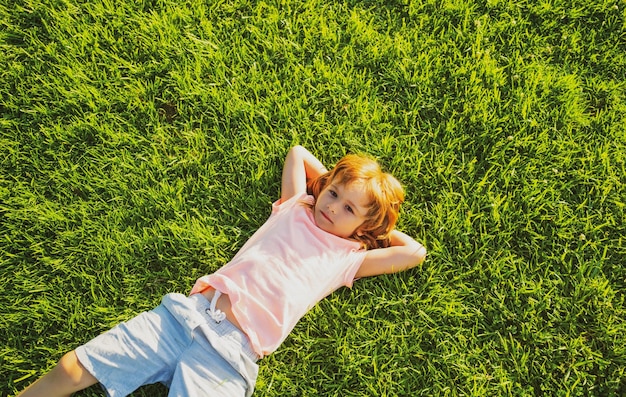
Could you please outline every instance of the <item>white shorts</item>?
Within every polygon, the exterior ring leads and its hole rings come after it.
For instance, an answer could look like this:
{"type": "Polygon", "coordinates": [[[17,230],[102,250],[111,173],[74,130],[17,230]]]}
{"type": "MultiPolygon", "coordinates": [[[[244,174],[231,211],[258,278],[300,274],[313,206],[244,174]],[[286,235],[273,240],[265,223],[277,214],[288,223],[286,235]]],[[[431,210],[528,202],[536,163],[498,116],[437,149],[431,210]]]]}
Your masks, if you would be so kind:
{"type": "Polygon", "coordinates": [[[258,372],[257,355],[253,352],[248,337],[227,320],[215,321],[210,314],[210,303],[202,294],[195,294],[189,297],[181,294],[167,294],[154,310],[142,313],[132,319],[117,326],[76,349],[76,353],[80,362],[100,383],[109,397],[127,396],[142,385],[160,382],[169,387],[169,396],[250,396],[253,392],[258,372]]]}

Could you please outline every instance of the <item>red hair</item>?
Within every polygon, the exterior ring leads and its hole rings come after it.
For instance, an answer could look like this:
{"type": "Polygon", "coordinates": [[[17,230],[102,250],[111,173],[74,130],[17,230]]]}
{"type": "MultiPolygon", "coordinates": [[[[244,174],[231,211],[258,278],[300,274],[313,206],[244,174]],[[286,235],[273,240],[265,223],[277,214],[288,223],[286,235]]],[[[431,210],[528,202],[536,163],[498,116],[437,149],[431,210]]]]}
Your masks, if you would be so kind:
{"type": "Polygon", "coordinates": [[[331,183],[339,184],[345,186],[356,182],[363,185],[363,189],[370,201],[365,221],[350,238],[360,241],[369,249],[389,247],[390,243],[389,233],[393,230],[399,215],[400,206],[404,200],[404,191],[399,181],[389,173],[383,172],[376,161],[367,157],[358,155],[347,155],[340,160],[332,170],[318,177],[307,182],[307,193],[314,196],[316,200],[323,189],[331,183]]]}

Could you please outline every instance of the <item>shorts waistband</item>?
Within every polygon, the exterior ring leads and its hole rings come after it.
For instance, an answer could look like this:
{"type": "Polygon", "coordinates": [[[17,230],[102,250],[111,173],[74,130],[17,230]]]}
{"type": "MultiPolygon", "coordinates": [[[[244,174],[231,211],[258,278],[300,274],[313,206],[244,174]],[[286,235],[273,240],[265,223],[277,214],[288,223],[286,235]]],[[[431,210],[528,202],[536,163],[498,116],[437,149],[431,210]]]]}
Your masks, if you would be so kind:
{"type": "Polygon", "coordinates": [[[208,320],[212,324],[211,328],[219,335],[226,338],[231,337],[239,342],[243,353],[254,362],[259,361],[259,356],[254,351],[247,335],[225,318],[216,321],[215,315],[211,313],[211,303],[203,294],[198,293],[189,296],[189,298],[194,304],[199,313],[208,320]]]}

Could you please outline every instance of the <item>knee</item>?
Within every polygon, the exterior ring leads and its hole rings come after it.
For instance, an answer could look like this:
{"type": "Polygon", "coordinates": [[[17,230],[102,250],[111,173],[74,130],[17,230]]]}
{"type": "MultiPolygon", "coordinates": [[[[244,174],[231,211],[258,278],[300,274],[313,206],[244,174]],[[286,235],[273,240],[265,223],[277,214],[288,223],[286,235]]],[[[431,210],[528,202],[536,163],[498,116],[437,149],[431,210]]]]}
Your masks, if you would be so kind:
{"type": "Polygon", "coordinates": [[[19,395],[21,397],[39,397],[43,396],[50,397],[55,396],[62,397],[69,396],[73,393],[98,382],[82,365],[79,361],[74,351],[63,356],[52,370],[32,384],[19,395]]]}
{"type": "Polygon", "coordinates": [[[59,382],[67,386],[73,390],[80,390],[89,386],[97,382],[97,381],[85,368],[78,359],[75,352],[71,351],[62,357],[52,371],[59,382]]]}

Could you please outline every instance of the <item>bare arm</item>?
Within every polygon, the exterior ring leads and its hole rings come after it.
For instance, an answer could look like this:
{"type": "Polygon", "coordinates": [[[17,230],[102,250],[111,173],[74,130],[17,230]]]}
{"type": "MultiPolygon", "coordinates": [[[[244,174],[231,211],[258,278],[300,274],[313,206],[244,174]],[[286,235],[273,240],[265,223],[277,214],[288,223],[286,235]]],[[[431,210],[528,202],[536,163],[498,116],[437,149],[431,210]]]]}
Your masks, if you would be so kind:
{"type": "Polygon", "coordinates": [[[412,268],[422,263],[425,259],[427,251],[424,246],[409,236],[397,230],[393,230],[390,235],[391,239],[391,246],[386,248],[374,249],[367,252],[364,260],[356,275],[357,278],[398,272],[412,268]]]}
{"type": "Polygon", "coordinates": [[[328,171],[321,162],[312,154],[302,146],[297,145],[291,148],[286,157],[282,173],[281,192],[281,203],[296,195],[306,191],[306,183],[308,179],[316,178],[328,171]]]}

